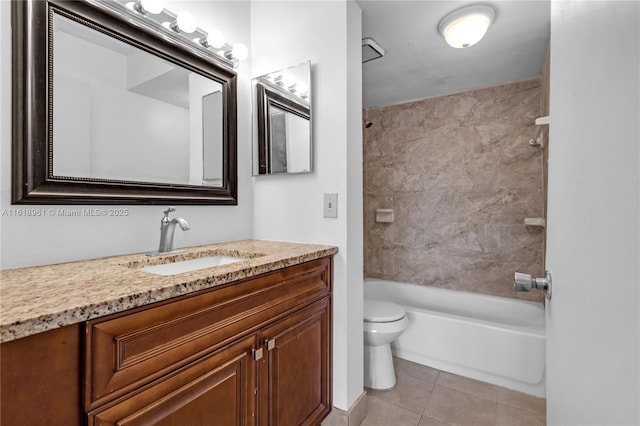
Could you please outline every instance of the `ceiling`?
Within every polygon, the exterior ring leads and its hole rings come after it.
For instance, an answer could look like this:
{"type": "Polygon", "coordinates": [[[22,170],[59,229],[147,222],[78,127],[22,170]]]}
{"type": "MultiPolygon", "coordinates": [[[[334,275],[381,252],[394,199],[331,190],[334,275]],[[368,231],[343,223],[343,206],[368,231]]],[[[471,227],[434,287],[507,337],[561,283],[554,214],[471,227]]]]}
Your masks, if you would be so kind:
{"type": "Polygon", "coordinates": [[[540,75],[549,44],[550,20],[550,4],[548,0],[518,0],[482,2],[496,9],[496,18],[483,39],[477,44],[466,49],[455,49],[446,44],[438,31],[438,24],[449,12],[475,2],[461,1],[408,1],[386,0],[356,0],[363,12],[363,36],[375,39],[387,51],[383,57],[363,64],[363,104],[368,108],[400,103],[523,79],[540,75]]]}

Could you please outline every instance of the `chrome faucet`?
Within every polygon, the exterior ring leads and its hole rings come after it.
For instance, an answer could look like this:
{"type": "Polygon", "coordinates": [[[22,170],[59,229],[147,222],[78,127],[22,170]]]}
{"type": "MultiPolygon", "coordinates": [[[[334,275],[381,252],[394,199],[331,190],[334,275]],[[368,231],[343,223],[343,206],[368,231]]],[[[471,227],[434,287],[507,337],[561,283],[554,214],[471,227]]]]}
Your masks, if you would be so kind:
{"type": "Polygon", "coordinates": [[[177,218],[169,219],[169,213],[173,212],[177,209],[173,206],[163,212],[164,216],[161,220],[161,228],[160,226],[161,233],[158,254],[173,252],[174,236],[176,224],[179,224],[182,230],[186,231],[190,229],[188,222],[182,218],[177,218]]]}

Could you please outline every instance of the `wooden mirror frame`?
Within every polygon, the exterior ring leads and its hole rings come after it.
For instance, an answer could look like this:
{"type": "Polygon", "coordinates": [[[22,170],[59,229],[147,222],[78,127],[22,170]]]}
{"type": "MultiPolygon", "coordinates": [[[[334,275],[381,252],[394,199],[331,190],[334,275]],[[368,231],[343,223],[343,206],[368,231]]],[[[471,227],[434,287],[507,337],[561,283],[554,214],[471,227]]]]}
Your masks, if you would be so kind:
{"type": "Polygon", "coordinates": [[[33,0],[23,0],[12,2],[12,167],[12,204],[138,204],[237,205],[237,76],[234,70],[217,63],[211,58],[182,42],[140,25],[135,25],[124,16],[115,13],[95,1],[33,0]],[[53,100],[51,64],[52,59],[52,25],[54,12],[75,20],[83,24],[220,83],[223,89],[223,186],[219,187],[81,178],[54,177],[52,163],[52,126],[53,100]]]}

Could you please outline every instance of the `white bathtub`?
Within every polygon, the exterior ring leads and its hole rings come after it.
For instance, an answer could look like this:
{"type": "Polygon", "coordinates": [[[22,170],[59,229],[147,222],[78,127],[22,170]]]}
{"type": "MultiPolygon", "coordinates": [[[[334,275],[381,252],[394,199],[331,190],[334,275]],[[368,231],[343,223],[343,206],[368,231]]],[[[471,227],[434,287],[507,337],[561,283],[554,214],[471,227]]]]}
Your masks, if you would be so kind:
{"type": "Polygon", "coordinates": [[[374,279],[365,279],[363,296],[392,301],[403,306],[407,312],[410,324],[408,328],[392,345],[392,352],[398,357],[435,368],[541,397],[545,397],[545,340],[544,307],[542,303],[523,301],[515,299],[374,279]]]}

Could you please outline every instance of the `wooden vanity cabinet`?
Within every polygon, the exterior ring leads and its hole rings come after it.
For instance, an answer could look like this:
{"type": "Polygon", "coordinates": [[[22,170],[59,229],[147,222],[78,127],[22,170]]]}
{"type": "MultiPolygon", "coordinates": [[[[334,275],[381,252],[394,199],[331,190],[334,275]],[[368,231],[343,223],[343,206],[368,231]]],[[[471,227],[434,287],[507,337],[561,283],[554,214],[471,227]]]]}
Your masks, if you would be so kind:
{"type": "MultiPolygon", "coordinates": [[[[72,361],[80,368],[80,382],[73,388],[81,393],[67,403],[76,405],[81,422],[90,426],[119,425],[207,426],[212,425],[318,425],[331,409],[331,309],[332,257],[326,257],[200,292],[90,321],[81,326],[85,335],[80,341],[81,356],[72,361]]],[[[12,399],[6,393],[3,379],[2,411],[12,399]]],[[[78,424],[55,420],[47,420],[48,425],[78,424]]],[[[22,425],[27,423],[6,422],[4,412],[2,426],[22,425]]],[[[43,402],[51,409],[58,403],[43,402]]],[[[2,359],[2,372],[9,368],[2,359]]],[[[50,371],[54,383],[57,373],[50,371]]]]}
{"type": "Polygon", "coordinates": [[[330,382],[331,257],[290,267],[257,277],[218,287],[200,294],[90,321],[86,324],[84,397],[89,426],[106,425],[186,424],[191,425],[311,425],[318,424],[331,409],[330,382]]]}

